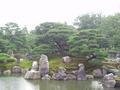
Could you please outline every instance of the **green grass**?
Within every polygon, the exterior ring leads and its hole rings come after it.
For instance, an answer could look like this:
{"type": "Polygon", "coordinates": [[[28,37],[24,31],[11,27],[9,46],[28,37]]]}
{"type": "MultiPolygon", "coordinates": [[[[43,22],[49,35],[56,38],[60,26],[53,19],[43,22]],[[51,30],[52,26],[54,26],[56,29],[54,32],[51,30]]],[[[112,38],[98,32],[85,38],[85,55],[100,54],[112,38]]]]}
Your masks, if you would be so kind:
{"type": "Polygon", "coordinates": [[[63,58],[60,58],[56,57],[58,58],[53,58],[49,60],[50,70],[51,71],[56,72],[58,68],[62,66],[63,67],[67,70],[67,72],[74,70],[78,70],[79,66],[78,68],[78,64],[83,63],[85,66],[86,73],[87,73],[91,74],[93,70],[97,68],[101,68],[101,64],[100,63],[95,61],[95,62],[90,63],[85,60],[82,58],[73,58],[73,60],[69,63],[64,63],[62,59],[63,58]]]}
{"type": "Polygon", "coordinates": [[[18,65],[23,68],[26,69],[27,69],[32,67],[32,61],[25,60],[21,62],[18,64],[18,65]]]}
{"type": "Polygon", "coordinates": [[[50,70],[51,71],[52,71],[56,72],[59,67],[63,67],[68,71],[74,70],[78,69],[78,64],[81,62],[79,60],[75,60],[70,62],[71,63],[64,63],[62,59],[63,58],[58,57],[57,58],[53,58],[49,60],[50,70]]]}
{"type": "Polygon", "coordinates": [[[6,69],[7,70],[12,68],[12,67],[17,65],[18,66],[19,66],[24,69],[28,69],[31,68],[32,64],[32,61],[25,60],[19,63],[13,62],[2,64],[0,64],[0,68],[6,69]]]}

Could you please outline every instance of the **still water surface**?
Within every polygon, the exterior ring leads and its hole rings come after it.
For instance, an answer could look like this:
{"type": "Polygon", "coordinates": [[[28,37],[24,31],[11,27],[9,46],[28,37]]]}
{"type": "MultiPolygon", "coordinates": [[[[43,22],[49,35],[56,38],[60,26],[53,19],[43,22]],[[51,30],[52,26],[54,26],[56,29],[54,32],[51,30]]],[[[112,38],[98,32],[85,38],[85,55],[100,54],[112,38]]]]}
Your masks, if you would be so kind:
{"type": "Polygon", "coordinates": [[[101,84],[99,84],[99,82],[97,80],[93,81],[51,81],[53,80],[49,81],[37,80],[31,81],[23,79],[25,78],[19,77],[0,77],[0,90],[120,90],[120,89],[107,88],[103,88],[101,84]]]}

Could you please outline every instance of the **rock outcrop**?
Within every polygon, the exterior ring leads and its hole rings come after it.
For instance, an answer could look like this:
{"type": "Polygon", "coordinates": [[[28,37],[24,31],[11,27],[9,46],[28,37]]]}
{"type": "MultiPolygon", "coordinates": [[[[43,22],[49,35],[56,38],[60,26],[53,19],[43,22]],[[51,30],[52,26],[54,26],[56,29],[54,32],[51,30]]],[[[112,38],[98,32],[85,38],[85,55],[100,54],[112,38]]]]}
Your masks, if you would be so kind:
{"type": "Polygon", "coordinates": [[[65,79],[63,80],[76,80],[76,76],[73,74],[67,74],[65,79]]]}
{"type": "Polygon", "coordinates": [[[78,67],[79,65],[79,69],[77,73],[77,80],[86,80],[86,74],[84,64],[79,64],[78,67]]]}
{"type": "Polygon", "coordinates": [[[89,79],[94,79],[94,76],[92,75],[86,75],[86,77],[89,81],[89,79]]]}
{"type": "Polygon", "coordinates": [[[51,76],[50,76],[47,74],[40,79],[45,80],[50,80],[51,78],[51,76]]]}
{"type": "Polygon", "coordinates": [[[66,69],[63,67],[59,67],[58,71],[57,69],[57,74],[56,72],[53,76],[52,75],[53,79],[60,80],[65,80],[66,76],[66,72],[65,74],[66,69]]]}
{"type": "Polygon", "coordinates": [[[49,70],[49,66],[48,57],[46,55],[42,54],[40,59],[39,62],[39,67],[37,61],[33,61],[32,67],[30,71],[27,71],[25,75],[25,79],[33,79],[31,80],[42,78],[44,80],[50,80],[51,79],[49,75],[48,76],[49,70]]]}
{"type": "Polygon", "coordinates": [[[111,73],[106,75],[105,75],[103,79],[103,86],[110,88],[114,88],[116,84],[116,81],[113,74],[111,73]]]}
{"type": "Polygon", "coordinates": [[[94,77],[96,78],[100,78],[103,77],[103,74],[101,69],[94,69],[96,70],[92,70],[94,71],[92,72],[94,77]]]}
{"type": "Polygon", "coordinates": [[[71,58],[69,56],[65,56],[64,58],[63,56],[63,62],[66,63],[70,63],[71,62],[71,58]]]}
{"type": "Polygon", "coordinates": [[[5,75],[11,75],[11,70],[6,70],[2,73],[5,75]]]}
{"type": "Polygon", "coordinates": [[[24,77],[26,79],[33,80],[40,79],[40,75],[39,71],[31,70],[29,72],[28,70],[24,77]]]}
{"type": "Polygon", "coordinates": [[[39,71],[42,77],[49,73],[49,66],[48,57],[46,55],[42,54],[40,59],[39,62],[39,71]]]}
{"type": "Polygon", "coordinates": [[[37,61],[33,61],[32,66],[32,70],[33,70],[37,71],[38,69],[38,65],[37,61]]]}
{"type": "Polygon", "coordinates": [[[18,74],[22,72],[22,70],[20,66],[14,66],[12,69],[12,73],[18,74]]]}
{"type": "Polygon", "coordinates": [[[32,65],[32,67],[30,71],[27,71],[24,77],[26,79],[32,79],[30,80],[40,79],[40,72],[38,70],[37,72],[38,64],[35,60],[32,65]]]}

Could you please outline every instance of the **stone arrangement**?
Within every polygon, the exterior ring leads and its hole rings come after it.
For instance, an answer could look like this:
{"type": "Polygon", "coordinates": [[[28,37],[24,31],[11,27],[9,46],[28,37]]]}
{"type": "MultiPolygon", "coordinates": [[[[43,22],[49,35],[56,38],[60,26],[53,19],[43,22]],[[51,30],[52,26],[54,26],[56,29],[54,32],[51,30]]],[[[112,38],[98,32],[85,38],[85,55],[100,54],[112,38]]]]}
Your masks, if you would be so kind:
{"type": "Polygon", "coordinates": [[[86,75],[85,68],[84,64],[79,64],[78,67],[79,65],[79,69],[77,73],[77,80],[86,80],[86,75]]]}
{"type": "Polygon", "coordinates": [[[46,55],[42,54],[40,59],[39,62],[39,67],[38,64],[36,61],[33,62],[32,67],[30,71],[26,71],[28,72],[25,74],[25,79],[34,79],[32,80],[37,79],[43,78],[41,79],[46,79],[49,72],[49,66],[48,57],[46,55]]]}
{"type": "MultiPolygon", "coordinates": [[[[52,80],[50,79],[59,80],[85,80],[87,79],[86,75],[85,68],[84,64],[79,64],[78,67],[79,69],[75,71],[69,72],[71,73],[66,73],[66,69],[63,67],[59,67],[57,71],[58,72],[53,72],[53,74],[51,75],[49,75],[49,66],[48,57],[46,55],[42,54],[40,59],[39,62],[34,61],[32,65],[32,66],[31,70],[27,71],[24,77],[26,79],[30,79],[34,80],[35,79],[39,79],[41,78],[43,80],[52,80]]],[[[65,62],[65,63],[69,63],[71,60],[71,58],[67,56],[63,58],[65,62]]]]}
{"type": "MultiPolygon", "coordinates": [[[[27,70],[23,69],[19,66],[15,66],[10,70],[6,70],[4,71],[0,70],[0,75],[3,72],[4,75],[19,74],[22,73],[20,74],[25,74],[24,78],[30,80],[42,79],[43,80],[85,80],[97,78],[103,78],[101,84],[105,87],[112,88],[116,87],[120,87],[120,81],[116,80],[115,77],[117,77],[118,73],[117,70],[108,70],[105,68],[104,67],[99,69],[100,68],[93,70],[92,74],[86,74],[85,68],[84,64],[80,63],[79,65],[78,63],[78,69],[73,71],[67,72],[65,68],[60,66],[57,70],[56,72],[52,72],[51,70],[52,73],[49,72],[49,66],[48,57],[46,55],[42,54],[40,59],[37,63],[37,61],[33,61],[32,65],[30,70],[27,70]],[[108,72],[113,72],[111,73],[108,72]]],[[[69,56],[65,56],[64,58],[63,56],[63,62],[69,64],[71,62],[71,58],[69,56]]]]}
{"type": "Polygon", "coordinates": [[[20,66],[14,66],[12,69],[12,73],[17,73],[15,74],[20,73],[22,72],[22,70],[20,66]]]}
{"type": "Polygon", "coordinates": [[[116,84],[116,81],[113,74],[111,73],[106,75],[105,75],[103,79],[103,86],[110,88],[114,88],[116,84]]]}
{"type": "Polygon", "coordinates": [[[33,79],[31,80],[39,79],[40,78],[40,74],[38,70],[37,72],[38,66],[38,65],[37,61],[33,61],[32,67],[31,70],[27,71],[24,77],[26,79],[33,79]]]}
{"type": "Polygon", "coordinates": [[[48,57],[46,55],[42,54],[40,59],[39,62],[39,71],[42,77],[43,76],[44,76],[49,73],[49,66],[48,57]]]}

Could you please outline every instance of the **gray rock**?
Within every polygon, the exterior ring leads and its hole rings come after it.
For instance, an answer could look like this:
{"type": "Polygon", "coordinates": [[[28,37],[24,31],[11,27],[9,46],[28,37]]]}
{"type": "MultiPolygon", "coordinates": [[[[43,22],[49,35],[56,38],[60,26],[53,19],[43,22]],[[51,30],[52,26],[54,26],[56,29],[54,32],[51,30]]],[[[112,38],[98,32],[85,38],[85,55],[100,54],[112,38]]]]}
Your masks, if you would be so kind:
{"type": "Polygon", "coordinates": [[[109,73],[110,72],[116,75],[120,76],[120,70],[116,69],[109,69],[109,73]]]}
{"type": "Polygon", "coordinates": [[[51,78],[47,73],[46,75],[42,77],[42,80],[50,80],[51,78]]]}
{"type": "Polygon", "coordinates": [[[5,75],[11,75],[11,70],[6,70],[2,73],[5,75]]]}
{"type": "Polygon", "coordinates": [[[22,69],[21,73],[24,74],[29,70],[27,69],[22,69]]]}
{"type": "Polygon", "coordinates": [[[36,70],[37,72],[38,68],[38,64],[37,61],[33,61],[32,66],[32,70],[36,70]]]}
{"type": "Polygon", "coordinates": [[[16,73],[17,74],[22,72],[22,70],[20,66],[14,66],[12,69],[12,73],[16,73]]]}
{"type": "Polygon", "coordinates": [[[71,58],[68,56],[67,56],[63,57],[64,64],[65,63],[70,63],[71,62],[71,58]]]}
{"type": "Polygon", "coordinates": [[[105,75],[103,79],[103,86],[110,88],[114,88],[116,84],[116,79],[115,81],[114,76],[111,72],[110,74],[105,75]]]}
{"type": "Polygon", "coordinates": [[[66,76],[65,70],[66,72],[65,68],[61,67],[60,66],[57,72],[58,73],[55,73],[53,77],[55,78],[53,79],[59,80],[63,80],[67,77],[66,76]]]}
{"type": "Polygon", "coordinates": [[[77,80],[86,80],[86,74],[84,64],[79,64],[78,67],[79,65],[79,69],[77,73],[77,80]]]}
{"type": "Polygon", "coordinates": [[[70,73],[74,75],[77,76],[78,70],[75,70],[70,73]]]}
{"type": "Polygon", "coordinates": [[[103,69],[106,70],[107,73],[112,73],[116,75],[120,76],[120,70],[118,69],[114,69],[116,68],[112,69],[111,67],[111,69],[105,66],[104,65],[103,69]]]}
{"type": "Polygon", "coordinates": [[[93,76],[97,78],[99,78],[103,76],[101,69],[96,69],[94,70],[93,71],[93,76]]]}
{"type": "Polygon", "coordinates": [[[40,72],[38,71],[30,70],[32,71],[27,71],[27,72],[24,77],[26,79],[33,80],[40,79],[40,72]]]}
{"type": "Polygon", "coordinates": [[[107,69],[106,71],[103,67],[102,72],[102,74],[104,77],[107,73],[107,69]]]}
{"type": "Polygon", "coordinates": [[[42,54],[40,59],[39,62],[39,69],[41,76],[43,76],[49,73],[49,66],[48,57],[46,55],[42,54]]]}
{"type": "Polygon", "coordinates": [[[119,88],[118,87],[120,88],[120,80],[116,80],[115,88],[119,88]]]}
{"type": "Polygon", "coordinates": [[[65,79],[63,80],[76,80],[76,76],[72,74],[67,74],[65,79]]]}
{"type": "Polygon", "coordinates": [[[86,78],[89,79],[94,79],[94,76],[92,75],[86,75],[86,78]]]}

